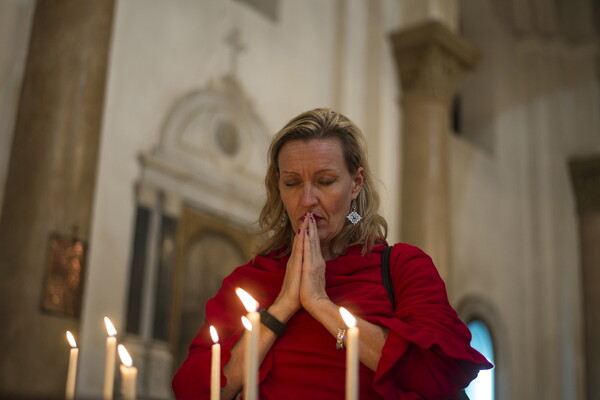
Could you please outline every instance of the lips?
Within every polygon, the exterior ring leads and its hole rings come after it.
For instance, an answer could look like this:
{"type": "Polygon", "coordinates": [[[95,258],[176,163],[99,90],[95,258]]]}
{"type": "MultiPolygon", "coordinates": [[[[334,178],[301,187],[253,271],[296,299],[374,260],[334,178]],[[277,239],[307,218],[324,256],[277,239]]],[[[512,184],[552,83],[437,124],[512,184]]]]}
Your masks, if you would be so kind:
{"type": "MultiPolygon", "coordinates": [[[[323,219],[323,218],[316,214],[312,214],[312,216],[316,223],[317,222],[318,222],[323,219]]],[[[298,219],[302,222],[304,221],[305,217],[305,215],[304,215],[298,219]]]]}

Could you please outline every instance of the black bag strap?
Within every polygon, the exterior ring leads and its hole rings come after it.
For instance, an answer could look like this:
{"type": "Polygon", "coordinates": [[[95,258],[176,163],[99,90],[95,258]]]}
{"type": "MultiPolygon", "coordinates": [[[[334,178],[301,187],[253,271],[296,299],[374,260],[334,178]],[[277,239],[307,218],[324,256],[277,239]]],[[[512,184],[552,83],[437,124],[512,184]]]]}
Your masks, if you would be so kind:
{"type": "Polygon", "coordinates": [[[390,257],[391,249],[392,251],[393,246],[388,246],[383,250],[382,257],[382,278],[384,286],[388,292],[389,297],[392,304],[392,309],[395,310],[395,299],[391,277],[389,261],[390,257]]]}

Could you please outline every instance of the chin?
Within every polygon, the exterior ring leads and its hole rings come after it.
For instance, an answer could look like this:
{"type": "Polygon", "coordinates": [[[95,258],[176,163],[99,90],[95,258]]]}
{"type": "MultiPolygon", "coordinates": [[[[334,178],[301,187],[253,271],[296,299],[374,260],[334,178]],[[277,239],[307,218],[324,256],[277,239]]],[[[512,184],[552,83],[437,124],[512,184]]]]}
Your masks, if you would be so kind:
{"type": "Polygon", "coordinates": [[[319,234],[319,242],[320,240],[321,244],[328,243],[331,241],[331,237],[324,237],[324,235],[323,234],[319,234]]]}

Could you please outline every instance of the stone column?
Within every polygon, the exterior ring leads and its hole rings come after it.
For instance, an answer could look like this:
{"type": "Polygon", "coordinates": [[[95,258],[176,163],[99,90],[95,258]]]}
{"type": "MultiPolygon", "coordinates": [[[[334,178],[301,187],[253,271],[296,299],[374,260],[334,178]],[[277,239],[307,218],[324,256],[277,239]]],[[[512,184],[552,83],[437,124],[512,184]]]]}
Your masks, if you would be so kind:
{"type": "Polygon", "coordinates": [[[570,166],[579,217],[579,225],[581,260],[581,274],[584,323],[584,345],[586,380],[586,399],[600,399],[600,365],[596,362],[600,351],[600,155],[593,158],[571,161],[570,166]]]}
{"type": "Polygon", "coordinates": [[[432,257],[443,278],[447,279],[450,266],[449,219],[448,203],[449,199],[448,142],[451,106],[456,82],[460,74],[474,67],[479,57],[479,52],[470,44],[439,22],[429,21],[394,33],[391,37],[398,73],[402,87],[402,109],[403,123],[402,162],[400,175],[402,179],[401,240],[420,247],[432,257]]]}
{"type": "Polygon", "coordinates": [[[79,237],[86,241],[89,231],[94,191],[110,38],[114,6],[113,0],[90,1],[70,0],[38,0],[34,15],[27,59],[9,164],[4,201],[0,219],[0,345],[0,398],[64,398],[68,356],[68,346],[64,332],[71,329],[77,337],[79,323],[76,318],[46,312],[40,307],[47,271],[50,233],[70,234],[73,226],[78,226],[79,237]]]}

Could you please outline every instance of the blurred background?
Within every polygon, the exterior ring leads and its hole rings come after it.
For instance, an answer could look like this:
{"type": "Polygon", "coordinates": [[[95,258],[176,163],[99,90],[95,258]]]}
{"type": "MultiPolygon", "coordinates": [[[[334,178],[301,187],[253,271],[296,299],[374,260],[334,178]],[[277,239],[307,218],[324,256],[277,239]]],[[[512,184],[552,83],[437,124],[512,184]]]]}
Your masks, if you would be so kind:
{"type": "Polygon", "coordinates": [[[73,331],[79,347],[77,398],[101,398],[106,334],[103,317],[110,317],[139,370],[137,385],[140,398],[171,399],[170,381],[203,319],[205,301],[216,292],[223,277],[250,258],[258,238],[252,234],[262,206],[266,152],[270,139],[290,118],[309,109],[328,106],[348,116],[364,131],[369,147],[369,161],[379,180],[390,241],[416,244],[432,255],[447,286],[450,301],[474,334],[473,342],[497,366],[469,391],[472,399],[600,399],[600,319],[600,0],[0,0],[0,398],[63,398],[69,353],[65,330],[73,331]]]}

